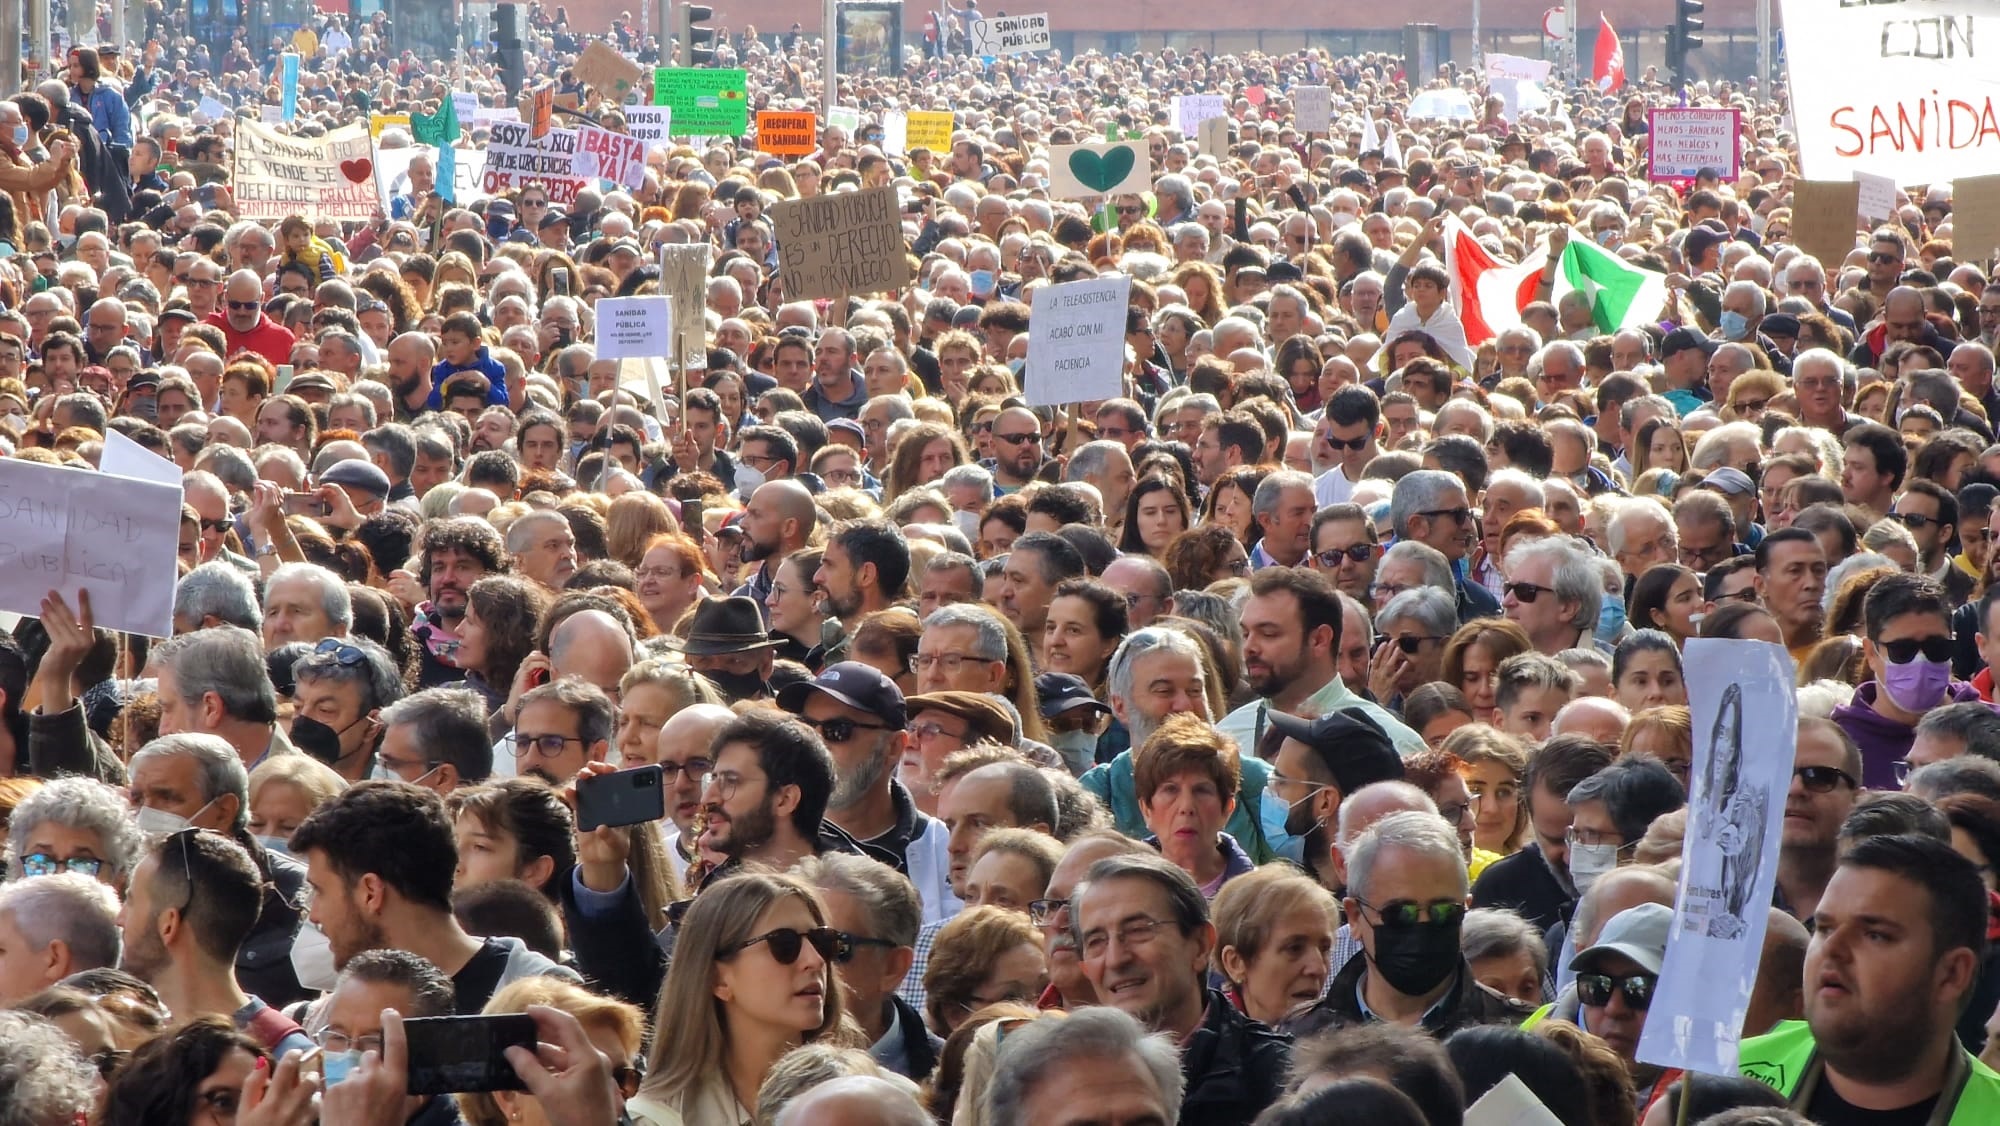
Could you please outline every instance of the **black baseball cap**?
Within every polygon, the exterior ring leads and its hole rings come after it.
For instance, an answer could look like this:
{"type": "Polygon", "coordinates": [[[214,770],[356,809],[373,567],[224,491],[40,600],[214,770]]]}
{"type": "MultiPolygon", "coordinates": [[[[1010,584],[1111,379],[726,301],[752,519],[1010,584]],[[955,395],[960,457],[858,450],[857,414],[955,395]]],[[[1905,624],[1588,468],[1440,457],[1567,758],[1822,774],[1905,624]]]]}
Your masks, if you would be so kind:
{"type": "Polygon", "coordinates": [[[787,685],[778,694],[779,706],[790,713],[802,714],[804,704],[812,693],[818,692],[846,706],[877,715],[891,728],[901,731],[907,724],[907,704],[899,687],[888,676],[872,666],[856,661],[845,661],[829,666],[813,679],[787,685]]]}
{"type": "Polygon", "coordinates": [[[1343,796],[1375,782],[1403,779],[1404,771],[1402,760],[1389,736],[1375,720],[1357,707],[1332,711],[1311,719],[1277,711],[1267,712],[1267,721],[1274,732],[1308,746],[1332,775],[1343,796]]]}
{"type": "Polygon", "coordinates": [[[1700,348],[1705,355],[1712,355],[1718,346],[1718,342],[1712,340],[1697,330],[1686,327],[1680,327],[1669,332],[1662,341],[1659,352],[1663,358],[1668,358],[1690,348],[1700,348]]]}
{"type": "Polygon", "coordinates": [[[1096,698],[1085,681],[1072,673],[1048,672],[1037,675],[1035,682],[1040,712],[1046,720],[1079,708],[1092,708],[1109,713],[1109,707],[1096,698]]]}

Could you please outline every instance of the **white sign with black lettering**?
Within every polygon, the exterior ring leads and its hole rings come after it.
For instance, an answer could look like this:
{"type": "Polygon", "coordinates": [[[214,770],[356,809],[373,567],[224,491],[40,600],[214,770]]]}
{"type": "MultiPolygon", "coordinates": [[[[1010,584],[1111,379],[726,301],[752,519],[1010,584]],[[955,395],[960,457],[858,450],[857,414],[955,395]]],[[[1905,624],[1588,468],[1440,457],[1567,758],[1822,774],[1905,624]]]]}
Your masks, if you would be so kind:
{"type": "Polygon", "coordinates": [[[999,56],[1050,50],[1052,46],[1049,20],[1046,13],[1026,15],[983,18],[971,21],[972,54],[984,56],[999,56]]]}
{"type": "Polygon", "coordinates": [[[622,298],[601,298],[595,304],[598,359],[634,359],[663,358],[672,354],[672,311],[668,296],[622,298]]]}
{"type": "Polygon", "coordinates": [[[1043,287],[1033,295],[1024,394],[1031,405],[1054,405],[1100,401],[1124,394],[1125,329],[1131,281],[1127,276],[1114,276],[1043,287]]]}

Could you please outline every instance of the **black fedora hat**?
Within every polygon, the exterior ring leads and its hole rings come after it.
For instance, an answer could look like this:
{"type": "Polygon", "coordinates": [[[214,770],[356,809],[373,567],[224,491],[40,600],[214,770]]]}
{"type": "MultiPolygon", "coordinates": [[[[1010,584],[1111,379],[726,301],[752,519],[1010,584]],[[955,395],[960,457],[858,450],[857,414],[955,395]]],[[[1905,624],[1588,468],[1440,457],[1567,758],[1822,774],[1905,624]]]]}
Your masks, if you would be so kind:
{"type": "Polygon", "coordinates": [[[706,598],[695,608],[688,636],[677,646],[687,655],[725,655],[776,646],[779,642],[771,638],[765,628],[761,613],[754,600],[740,595],[723,598],[706,598]]]}

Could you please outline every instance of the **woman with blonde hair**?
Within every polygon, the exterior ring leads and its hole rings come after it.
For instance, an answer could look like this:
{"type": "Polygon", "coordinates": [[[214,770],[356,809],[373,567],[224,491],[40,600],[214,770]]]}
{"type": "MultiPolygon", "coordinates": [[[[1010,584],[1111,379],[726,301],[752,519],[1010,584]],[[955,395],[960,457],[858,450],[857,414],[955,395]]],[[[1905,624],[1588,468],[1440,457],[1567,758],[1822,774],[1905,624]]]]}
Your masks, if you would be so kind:
{"type": "Polygon", "coordinates": [[[1225,981],[1224,994],[1243,1013],[1274,1028],[1296,1006],[1316,1002],[1325,986],[1339,913],[1337,901],[1316,880],[1286,865],[1267,865],[1228,883],[1215,898],[1210,909],[1217,930],[1210,970],[1225,981]]]}
{"type": "Polygon", "coordinates": [[[966,449],[953,428],[933,422],[916,422],[905,429],[898,441],[883,477],[882,501],[885,506],[893,505],[905,492],[917,487],[937,483],[951,468],[971,463],[966,449]]]}
{"type": "Polygon", "coordinates": [[[446,251],[439,258],[430,280],[433,306],[447,284],[455,283],[477,288],[478,282],[477,271],[470,259],[462,251],[446,251]]]}
{"type": "Polygon", "coordinates": [[[1690,709],[1683,705],[1667,705],[1636,712],[1627,726],[1620,743],[1620,756],[1636,753],[1649,754],[1658,759],[1680,780],[1685,788],[1689,782],[1692,754],[1692,722],[1690,709]]]}
{"type": "Polygon", "coordinates": [[[606,535],[610,558],[636,570],[642,565],[643,557],[656,536],[680,531],[679,523],[663,499],[651,492],[627,492],[611,501],[606,518],[606,535]]]}
{"type": "Polygon", "coordinates": [[[657,1003],[646,1078],[627,1108],[637,1126],[739,1126],[750,1121],[760,1088],[773,1065],[792,1048],[834,1036],[842,1019],[842,989],[832,966],[843,948],[840,936],[827,925],[825,910],[809,886],[788,875],[749,871],[712,884],[697,897],[681,922],[671,964],[657,1003]]]}
{"type": "MultiPolygon", "coordinates": [[[[557,1009],[577,1019],[593,1046],[607,1057],[623,1098],[630,1098],[638,1089],[639,1072],[635,1066],[644,1038],[643,1014],[636,1006],[592,992],[570,982],[544,976],[522,978],[498,990],[481,1010],[482,1015],[520,1014],[537,1005],[557,1009]]],[[[459,1094],[455,1096],[460,1116],[468,1126],[545,1126],[552,1121],[535,1096],[523,1089],[459,1094]]]]}
{"type": "Polygon", "coordinates": [[[289,855],[288,842],[298,825],[321,805],[341,792],[348,784],[339,774],[318,760],[306,755],[269,756],[249,774],[247,792],[249,808],[248,831],[266,848],[289,855]]]}

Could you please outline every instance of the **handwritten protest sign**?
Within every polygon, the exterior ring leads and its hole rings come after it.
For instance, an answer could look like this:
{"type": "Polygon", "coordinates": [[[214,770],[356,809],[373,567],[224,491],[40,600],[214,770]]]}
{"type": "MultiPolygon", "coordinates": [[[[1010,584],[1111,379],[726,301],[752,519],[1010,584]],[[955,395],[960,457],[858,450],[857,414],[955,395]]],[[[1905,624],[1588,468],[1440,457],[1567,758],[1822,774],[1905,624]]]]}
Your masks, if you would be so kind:
{"type": "Polygon", "coordinates": [[[748,131],[747,75],[745,70],[662,67],[654,71],[654,104],[672,108],[672,125],[682,135],[710,135],[739,136],[748,131]]]}
{"type": "Polygon", "coordinates": [[[912,111],[907,116],[906,144],[910,148],[922,147],[940,153],[950,150],[955,122],[954,112],[948,111],[912,111]]]}
{"type": "Polygon", "coordinates": [[[98,627],[159,637],[171,636],[182,489],[177,485],[6,458],[0,460],[0,610],[37,615],[42,597],[51,589],[60,591],[74,608],[80,590],[88,590],[98,627]]]}
{"type": "Polygon", "coordinates": [[[454,91],[450,95],[457,120],[467,128],[478,119],[482,108],[477,93],[468,91],[454,91]]]}
{"type": "Polygon", "coordinates": [[[139,444],[115,429],[105,431],[105,441],[99,468],[102,473],[165,484],[179,489],[184,477],[175,463],[139,444]]]}
{"type": "Polygon", "coordinates": [[[1758,969],[1774,886],[1799,726],[1792,665],[1786,650],[1777,643],[1714,638],[1689,640],[1684,664],[1694,732],[1687,824],[1674,918],[1663,965],[1636,1054],[1639,1061],[1716,1075],[1737,1075],[1737,1050],[1758,969]]]}
{"type": "Polygon", "coordinates": [[[672,347],[673,318],[669,299],[663,295],[646,297],[602,298],[596,301],[594,308],[597,327],[597,359],[640,359],[669,356],[672,347]]]}
{"type": "Polygon", "coordinates": [[[480,186],[489,195],[505,194],[534,183],[548,190],[552,202],[561,205],[573,203],[584,181],[576,169],[578,138],[577,130],[553,129],[539,141],[529,136],[530,127],[524,122],[493,122],[480,186]]]}
{"type": "Polygon", "coordinates": [[[645,73],[640,66],[632,62],[603,40],[593,39],[585,46],[573,69],[578,80],[599,92],[615,104],[622,104],[645,81],[645,73]]]}
{"type": "MultiPolygon", "coordinates": [[[[385,213],[389,212],[391,197],[410,191],[409,166],[418,154],[430,155],[435,170],[437,149],[426,144],[402,148],[378,149],[376,155],[376,185],[381,207],[385,213]]],[[[482,184],[486,150],[462,146],[453,146],[453,203],[463,206],[487,197],[482,184]]]]}
{"type": "Polygon", "coordinates": [[[787,300],[834,298],[847,294],[860,295],[897,289],[909,282],[910,270],[902,230],[899,192],[893,185],[879,188],[828,194],[774,204],[770,211],[780,252],[780,268],[787,300]]]}
{"type": "Polygon", "coordinates": [[[1530,81],[1540,83],[1548,80],[1553,64],[1550,60],[1534,59],[1502,53],[1488,53],[1485,57],[1486,72],[1489,79],[1510,79],[1530,81]]]}
{"type": "Polygon", "coordinates": [[[1050,195],[1057,199],[1080,199],[1148,190],[1151,182],[1149,152],[1144,142],[1120,142],[1050,147],[1050,195]]]}
{"type": "Polygon", "coordinates": [[[1175,96],[1174,107],[1176,127],[1185,138],[1197,135],[1199,123],[1207,119],[1227,115],[1227,100],[1223,94],[1195,94],[1175,96]]]}
{"type": "Polygon", "coordinates": [[[292,214],[308,215],[316,220],[368,221],[377,207],[372,147],[364,125],[345,126],[318,138],[292,137],[249,121],[238,122],[233,185],[239,219],[278,220],[292,214]]]}
{"type": "Polygon", "coordinates": [[[665,244],[661,247],[659,291],[670,299],[673,310],[674,324],[680,336],[681,355],[693,366],[705,366],[702,362],[706,345],[704,316],[710,249],[707,243],[665,244]]]}
{"type": "Polygon", "coordinates": [[[2000,175],[1955,178],[1953,185],[1951,224],[1954,255],[1959,261],[1980,264],[2000,255],[2000,175]]]}
{"type": "Polygon", "coordinates": [[[671,133],[671,108],[664,106],[630,106],[623,109],[627,129],[630,134],[649,145],[669,143],[671,133]]]}
{"type": "Polygon", "coordinates": [[[998,56],[1050,50],[1053,46],[1047,13],[1029,15],[992,17],[973,20],[970,29],[973,55],[998,56]]]}
{"type": "Polygon", "coordinates": [[[1858,185],[1857,206],[1859,217],[1874,220],[1891,218],[1896,211],[1897,184],[1893,178],[1857,170],[1853,176],[1858,185]]]}
{"type": "Polygon", "coordinates": [[[1296,113],[1295,124],[1301,132],[1330,133],[1332,124],[1332,92],[1329,86],[1299,86],[1292,89],[1296,113]]]}
{"type": "Polygon", "coordinates": [[[1057,405],[1117,398],[1124,393],[1125,329],[1131,279],[1123,275],[1045,286],[1033,294],[1024,389],[1030,405],[1057,405]]]}
{"type": "Polygon", "coordinates": [[[1649,111],[1648,179],[1653,182],[1691,181],[1702,168],[1714,169],[1724,180],[1733,180],[1738,174],[1738,134],[1740,126],[1740,111],[1731,109],[1656,107],[1649,111]]]}
{"type": "Polygon", "coordinates": [[[757,114],[757,140],[759,151],[776,155],[801,156],[812,153],[817,147],[816,114],[809,112],[764,110],[757,114]]]}
{"type": "Polygon", "coordinates": [[[584,179],[601,178],[631,189],[641,186],[644,182],[646,143],[635,137],[589,126],[577,128],[578,147],[574,162],[577,175],[584,179]]]}
{"type": "Polygon", "coordinates": [[[1793,184],[1793,214],[1790,235],[1792,243],[1823,262],[1841,262],[1856,243],[1859,184],[1851,180],[1842,182],[1798,181],[1793,184]]]}
{"type": "Polygon", "coordinates": [[[1802,173],[1815,180],[1846,180],[1856,169],[1892,176],[1901,183],[1930,183],[1989,172],[2000,165],[2000,113],[1991,58],[1975,53],[1974,22],[1989,20],[1996,9],[1990,0],[1911,0],[1893,5],[1788,1],[1783,4],[1784,46],[1802,173]]]}

